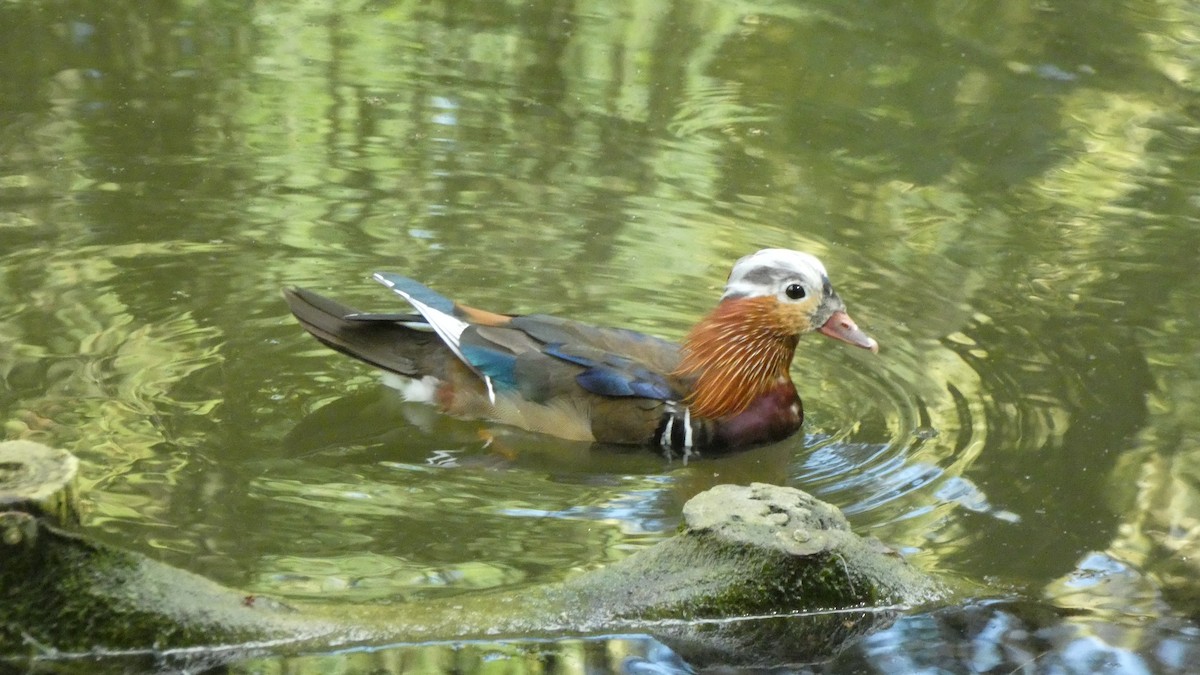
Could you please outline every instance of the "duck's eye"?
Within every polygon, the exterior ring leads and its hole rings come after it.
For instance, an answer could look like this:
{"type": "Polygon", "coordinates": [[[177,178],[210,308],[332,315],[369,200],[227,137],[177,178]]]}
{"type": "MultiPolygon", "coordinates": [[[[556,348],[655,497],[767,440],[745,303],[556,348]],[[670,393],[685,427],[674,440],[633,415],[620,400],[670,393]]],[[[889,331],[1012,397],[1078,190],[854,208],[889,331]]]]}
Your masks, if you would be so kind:
{"type": "Polygon", "coordinates": [[[796,300],[803,299],[806,295],[806,289],[800,284],[794,283],[787,286],[784,293],[791,299],[796,300]]]}

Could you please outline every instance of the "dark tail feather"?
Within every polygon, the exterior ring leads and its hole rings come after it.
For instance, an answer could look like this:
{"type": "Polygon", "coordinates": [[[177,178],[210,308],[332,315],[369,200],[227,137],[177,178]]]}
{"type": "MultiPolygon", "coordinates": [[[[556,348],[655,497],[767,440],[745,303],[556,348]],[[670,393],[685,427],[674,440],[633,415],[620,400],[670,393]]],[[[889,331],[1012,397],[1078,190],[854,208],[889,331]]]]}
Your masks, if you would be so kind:
{"type": "Polygon", "coordinates": [[[419,315],[381,315],[363,314],[352,308],[304,289],[296,288],[284,288],[282,294],[292,312],[303,328],[324,344],[331,348],[379,368],[410,377],[423,377],[422,366],[435,351],[445,349],[435,334],[406,326],[400,322],[409,320],[420,321],[419,315]]]}

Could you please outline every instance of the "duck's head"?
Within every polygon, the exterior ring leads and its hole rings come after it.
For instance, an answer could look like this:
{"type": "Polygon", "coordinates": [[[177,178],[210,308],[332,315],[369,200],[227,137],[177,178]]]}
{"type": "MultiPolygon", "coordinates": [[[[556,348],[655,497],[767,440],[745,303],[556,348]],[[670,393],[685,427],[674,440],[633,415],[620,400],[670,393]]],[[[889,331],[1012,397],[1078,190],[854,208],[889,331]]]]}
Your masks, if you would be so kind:
{"type": "Polygon", "coordinates": [[[861,331],[847,313],[844,302],[836,293],[821,262],[811,254],[785,249],[765,249],[739,259],[733,267],[720,302],[714,310],[694,327],[684,342],[682,358],[675,374],[696,379],[689,401],[695,413],[714,418],[726,417],[743,411],[758,397],[772,388],[785,387],[794,393],[788,371],[799,337],[813,331],[877,353],[878,343],[861,331]]]}
{"type": "Polygon", "coordinates": [[[774,328],[781,333],[797,335],[817,331],[827,336],[874,352],[878,352],[878,343],[859,329],[847,313],[845,304],[833,288],[825,268],[819,259],[810,254],[794,250],[773,248],[761,250],[740,259],[734,264],[721,299],[723,305],[732,302],[747,312],[775,324],[774,328]],[[756,306],[757,311],[750,311],[750,303],[756,306]]]}

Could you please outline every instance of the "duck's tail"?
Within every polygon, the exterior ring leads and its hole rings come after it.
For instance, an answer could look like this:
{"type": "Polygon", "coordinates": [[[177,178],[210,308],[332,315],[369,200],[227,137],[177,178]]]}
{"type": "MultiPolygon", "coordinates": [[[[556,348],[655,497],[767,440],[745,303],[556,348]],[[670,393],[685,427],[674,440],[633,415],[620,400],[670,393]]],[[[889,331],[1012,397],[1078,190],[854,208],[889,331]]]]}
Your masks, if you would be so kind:
{"type": "Polygon", "coordinates": [[[432,356],[447,349],[420,314],[376,314],[364,313],[308,290],[299,288],[285,288],[281,292],[290,309],[303,328],[327,346],[378,368],[408,377],[418,378],[428,374],[432,356]]]}

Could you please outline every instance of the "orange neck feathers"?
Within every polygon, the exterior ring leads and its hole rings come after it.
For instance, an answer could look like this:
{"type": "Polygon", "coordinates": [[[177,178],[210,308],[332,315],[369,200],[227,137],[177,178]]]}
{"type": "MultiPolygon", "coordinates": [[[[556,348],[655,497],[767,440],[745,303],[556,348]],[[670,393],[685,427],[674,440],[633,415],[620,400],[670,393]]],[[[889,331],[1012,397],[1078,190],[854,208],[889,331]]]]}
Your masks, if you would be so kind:
{"type": "Polygon", "coordinates": [[[791,382],[788,372],[799,337],[795,330],[788,327],[781,319],[777,300],[771,297],[724,300],[691,330],[683,345],[683,359],[674,374],[678,376],[697,376],[696,385],[687,400],[693,415],[718,419],[738,414],[783,379],[791,382]]]}

